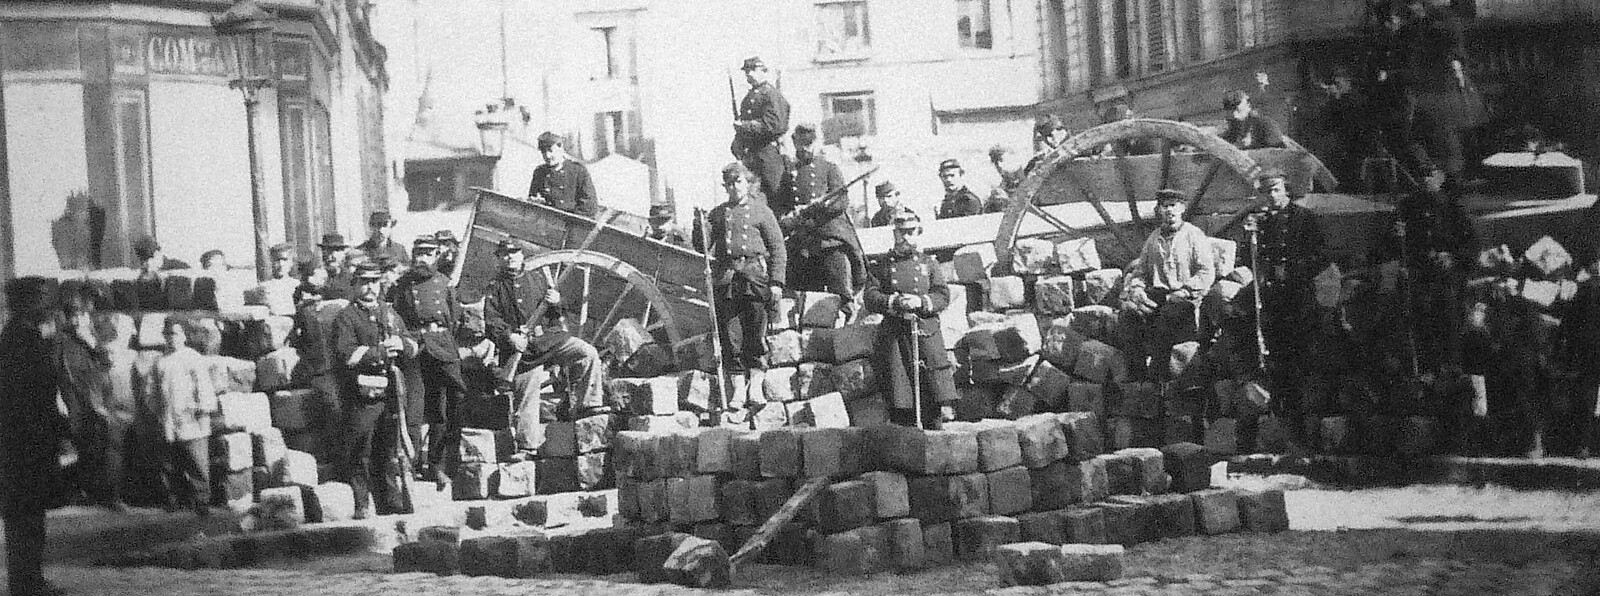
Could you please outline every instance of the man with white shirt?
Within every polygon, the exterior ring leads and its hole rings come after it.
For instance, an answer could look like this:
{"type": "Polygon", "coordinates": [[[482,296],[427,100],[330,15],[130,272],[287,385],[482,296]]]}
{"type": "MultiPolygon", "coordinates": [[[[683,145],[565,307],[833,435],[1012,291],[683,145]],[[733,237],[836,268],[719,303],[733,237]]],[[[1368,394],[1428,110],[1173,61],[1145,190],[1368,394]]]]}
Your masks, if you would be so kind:
{"type": "Polygon", "coordinates": [[[1125,281],[1121,315],[1137,336],[1128,348],[1131,371],[1144,371],[1147,365],[1157,371],[1164,371],[1172,345],[1196,339],[1198,305],[1216,278],[1214,249],[1206,233],[1183,219],[1190,198],[1181,191],[1166,189],[1157,192],[1156,215],[1160,225],[1145,241],[1137,258],[1131,263],[1125,281]]]}

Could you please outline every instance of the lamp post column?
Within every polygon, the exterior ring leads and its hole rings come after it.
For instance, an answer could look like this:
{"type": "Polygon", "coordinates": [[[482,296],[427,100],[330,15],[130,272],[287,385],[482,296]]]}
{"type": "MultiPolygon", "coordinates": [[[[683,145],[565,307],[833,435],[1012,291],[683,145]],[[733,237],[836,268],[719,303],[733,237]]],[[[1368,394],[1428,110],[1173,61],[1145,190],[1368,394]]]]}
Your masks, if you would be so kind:
{"type": "Polygon", "coordinates": [[[255,269],[258,281],[265,281],[271,272],[270,258],[268,251],[270,246],[266,198],[263,186],[264,180],[259,156],[256,123],[259,102],[256,89],[246,88],[244,92],[245,115],[247,127],[248,161],[252,207],[255,269]]]}

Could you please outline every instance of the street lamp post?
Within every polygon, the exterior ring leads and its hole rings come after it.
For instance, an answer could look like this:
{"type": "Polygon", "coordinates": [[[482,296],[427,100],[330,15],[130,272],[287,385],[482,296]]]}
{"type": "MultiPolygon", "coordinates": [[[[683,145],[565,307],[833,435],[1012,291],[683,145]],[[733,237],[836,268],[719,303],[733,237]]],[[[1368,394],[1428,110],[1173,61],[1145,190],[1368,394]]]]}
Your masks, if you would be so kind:
{"type": "Polygon", "coordinates": [[[226,53],[233,62],[237,76],[230,83],[230,87],[241,90],[246,111],[248,151],[254,235],[255,268],[258,280],[264,280],[270,273],[267,207],[260,161],[257,148],[256,123],[260,91],[272,85],[274,17],[253,0],[238,0],[221,15],[213,18],[213,27],[225,45],[226,53]]]}

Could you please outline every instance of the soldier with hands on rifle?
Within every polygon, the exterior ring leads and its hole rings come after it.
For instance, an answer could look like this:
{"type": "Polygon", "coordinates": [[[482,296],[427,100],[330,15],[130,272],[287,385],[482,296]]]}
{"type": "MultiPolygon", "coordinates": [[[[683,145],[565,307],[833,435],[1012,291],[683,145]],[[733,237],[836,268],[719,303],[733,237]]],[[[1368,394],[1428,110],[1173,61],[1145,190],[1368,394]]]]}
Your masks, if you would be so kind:
{"type": "Polygon", "coordinates": [[[485,291],[484,318],[486,333],[504,357],[504,374],[511,382],[514,405],[513,433],[517,449],[525,453],[534,451],[542,434],[540,388],[545,377],[540,365],[551,364],[562,367],[569,395],[562,414],[574,419],[610,412],[603,395],[604,368],[594,346],[570,334],[564,326],[561,294],[541,273],[524,269],[525,256],[521,245],[509,238],[499,243],[495,251],[500,260],[501,270],[485,291]]]}
{"type": "Polygon", "coordinates": [[[779,144],[789,125],[790,104],[770,82],[771,74],[763,59],[753,56],[744,60],[741,67],[750,89],[736,107],[734,126],[735,134],[731,148],[734,157],[745,164],[758,179],[763,200],[771,200],[780,193],[784,166],[779,144]]]}
{"type": "MultiPolygon", "coordinates": [[[[1256,229],[1255,241],[1246,246],[1260,290],[1262,302],[1260,326],[1264,337],[1269,371],[1275,393],[1292,395],[1307,337],[1305,331],[1315,326],[1315,292],[1312,279],[1330,263],[1324,253],[1324,236],[1316,215],[1293,199],[1286,177],[1272,172],[1257,179],[1257,192],[1268,204],[1249,216],[1247,223],[1256,229]]],[[[1291,400],[1274,400],[1278,404],[1292,408],[1291,400]]]]}
{"type": "Polygon", "coordinates": [[[887,255],[871,260],[864,300],[868,311],[885,315],[878,328],[874,346],[875,363],[891,405],[890,420],[896,424],[936,429],[954,418],[954,404],[957,399],[951,366],[942,338],[939,315],[949,305],[949,290],[937,260],[920,250],[921,220],[914,212],[902,211],[893,219],[895,246],[887,255]]]}
{"type": "Polygon", "coordinates": [[[848,302],[864,279],[864,266],[859,239],[847,213],[848,201],[843,192],[845,183],[838,166],[815,154],[816,130],[806,123],[795,126],[792,136],[796,157],[787,160],[782,195],[773,198],[771,205],[786,235],[790,269],[786,275],[796,290],[832,292],[841,296],[848,302]]]}
{"type": "Polygon", "coordinates": [[[1399,259],[1404,277],[1402,287],[1406,294],[1403,299],[1413,315],[1407,322],[1415,328],[1414,352],[1424,373],[1442,366],[1460,364],[1463,313],[1461,296],[1470,267],[1476,254],[1476,236],[1469,217],[1456,199],[1442,190],[1447,177],[1441,169],[1431,168],[1423,180],[1423,187],[1399,201],[1393,233],[1380,248],[1381,253],[1375,263],[1399,259]]]}
{"type": "Polygon", "coordinates": [[[445,468],[447,458],[459,444],[462,425],[461,406],[466,394],[466,385],[460,367],[460,350],[456,337],[464,317],[463,310],[447,277],[434,268],[440,257],[440,245],[434,236],[421,236],[413,242],[412,267],[398,280],[391,292],[393,308],[420,345],[416,361],[422,386],[420,410],[411,407],[411,415],[421,415],[429,426],[427,455],[423,466],[427,476],[442,489],[450,477],[445,468]]]}
{"type": "Polygon", "coordinates": [[[345,477],[352,487],[356,504],[355,517],[360,520],[368,516],[368,499],[373,482],[384,487],[375,498],[380,513],[400,512],[406,508],[406,496],[389,483],[391,476],[409,474],[408,470],[389,470],[391,454],[401,442],[401,402],[395,365],[399,358],[416,356],[417,344],[394,309],[381,300],[383,273],[381,265],[367,261],[354,270],[354,300],[337,315],[332,324],[333,348],[332,355],[341,372],[339,382],[344,412],[345,477]]]}
{"type": "Polygon", "coordinates": [[[697,220],[694,238],[698,248],[711,259],[711,281],[719,340],[724,353],[731,355],[733,370],[746,372],[765,368],[765,335],[771,313],[783,295],[788,256],[778,221],[766,204],[756,198],[754,175],[742,164],[734,161],[723,168],[722,177],[727,200],[711,209],[704,224],[697,220]],[[740,342],[733,344],[730,326],[735,320],[740,326],[740,342]]]}

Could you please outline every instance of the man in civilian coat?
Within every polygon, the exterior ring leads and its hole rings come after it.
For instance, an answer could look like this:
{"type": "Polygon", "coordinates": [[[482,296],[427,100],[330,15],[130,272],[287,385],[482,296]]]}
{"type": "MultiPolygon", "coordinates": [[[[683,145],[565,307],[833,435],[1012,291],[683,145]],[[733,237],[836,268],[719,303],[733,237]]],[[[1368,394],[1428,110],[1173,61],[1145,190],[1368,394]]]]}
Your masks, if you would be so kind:
{"type": "Polygon", "coordinates": [[[5,299],[11,314],[0,334],[0,515],[3,519],[9,595],[64,594],[45,580],[42,569],[46,534],[46,510],[63,504],[61,487],[65,477],[59,462],[60,447],[67,434],[67,421],[59,414],[56,404],[61,375],[55,361],[59,326],[53,308],[55,299],[50,280],[26,276],[6,282],[5,299]]]}
{"type": "Polygon", "coordinates": [[[751,57],[744,60],[741,68],[751,88],[739,103],[734,123],[735,133],[731,148],[734,157],[744,163],[758,179],[763,201],[771,200],[780,194],[784,165],[779,145],[789,126],[790,105],[780,92],[770,83],[771,73],[761,57],[751,57]]]}
{"type": "Polygon", "coordinates": [[[922,232],[920,217],[908,211],[901,211],[894,220],[895,247],[887,254],[868,263],[869,279],[863,295],[867,310],[885,315],[878,328],[874,346],[875,364],[889,399],[891,421],[899,425],[916,426],[917,391],[914,382],[920,382],[922,427],[935,430],[954,417],[953,405],[957,399],[951,366],[942,337],[939,315],[949,304],[949,293],[946,281],[936,259],[921,252],[919,243],[922,232]],[[912,337],[915,333],[920,361],[912,362],[912,337]],[[921,371],[919,381],[912,380],[912,368],[921,371]]]}
{"type": "Polygon", "coordinates": [[[543,162],[536,167],[532,176],[528,193],[530,197],[559,209],[592,218],[598,211],[598,200],[592,180],[584,165],[568,158],[563,146],[564,142],[560,136],[548,131],[538,136],[537,143],[543,162]]]}

